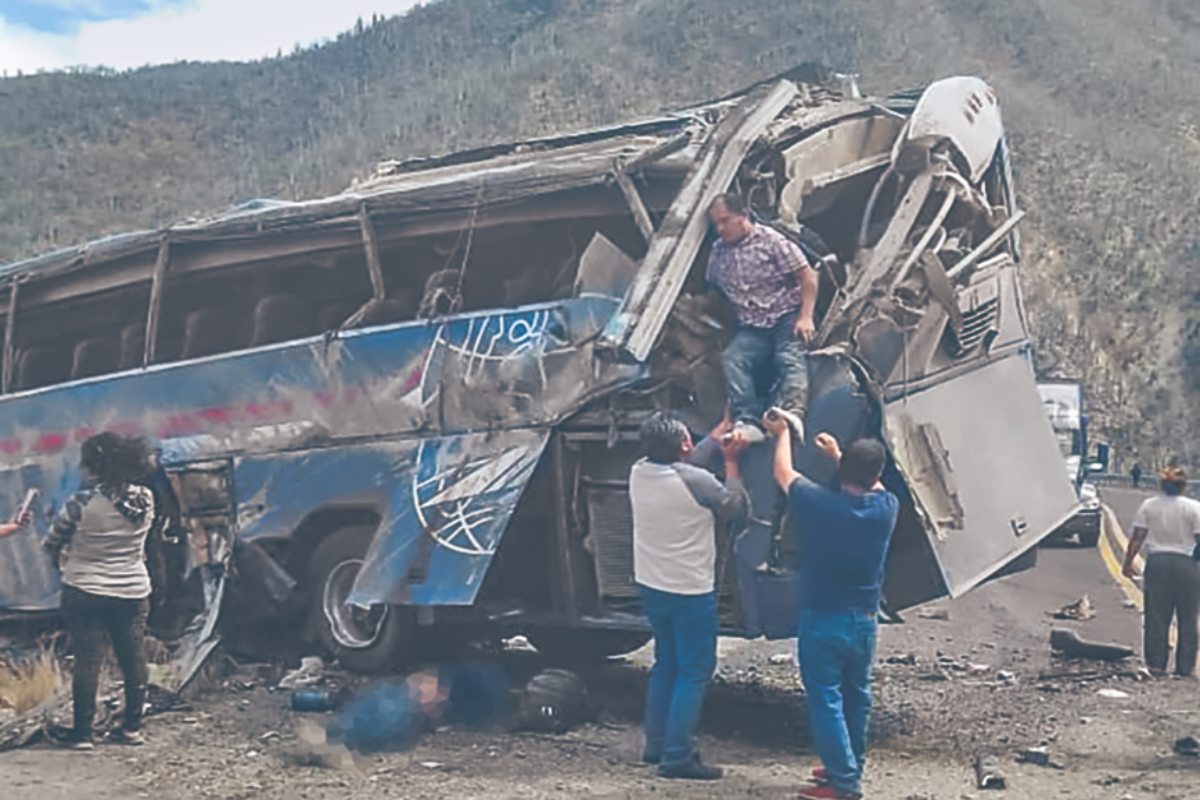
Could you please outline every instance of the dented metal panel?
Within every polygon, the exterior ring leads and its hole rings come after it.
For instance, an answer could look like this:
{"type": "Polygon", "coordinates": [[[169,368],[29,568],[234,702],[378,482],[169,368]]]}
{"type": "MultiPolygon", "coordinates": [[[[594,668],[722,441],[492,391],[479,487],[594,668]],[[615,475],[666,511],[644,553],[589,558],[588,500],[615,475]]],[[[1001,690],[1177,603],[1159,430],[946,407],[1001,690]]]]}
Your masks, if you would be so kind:
{"type": "MultiPolygon", "coordinates": [[[[374,552],[382,566],[369,565],[358,588],[361,597],[408,597],[411,603],[469,603],[550,427],[594,396],[638,379],[645,368],[597,362],[593,357],[594,340],[617,305],[614,298],[595,292],[586,297],[517,309],[345,332],[338,335],[64,385],[7,399],[0,423],[0,495],[15,505],[30,486],[40,487],[45,504],[33,529],[0,540],[0,604],[12,608],[50,608],[56,605],[57,579],[38,543],[46,528],[46,519],[78,484],[78,444],[89,430],[101,428],[148,435],[161,443],[166,465],[208,460],[227,455],[235,458],[230,480],[237,495],[238,533],[250,537],[291,534],[281,517],[296,522],[323,505],[367,503],[385,519],[374,552]],[[467,510],[463,539],[438,533],[438,516],[486,497],[491,504],[486,529],[467,510]],[[420,584],[403,583],[409,549],[425,540],[439,554],[430,561],[428,579],[420,584]],[[413,500],[413,480],[437,476],[440,483],[424,484],[413,500]],[[426,498],[428,486],[442,487],[426,498]]],[[[620,283],[620,274],[608,276],[607,289],[620,283]]],[[[197,497],[213,487],[199,486],[197,497]]]]}
{"type": "Polygon", "coordinates": [[[1075,501],[1068,481],[1064,480],[1056,446],[1037,393],[1033,369],[1026,353],[1018,351],[984,366],[908,395],[897,396],[885,405],[885,431],[895,459],[927,524],[926,532],[950,594],[958,597],[1035,544],[1067,516],[1075,501]]]}

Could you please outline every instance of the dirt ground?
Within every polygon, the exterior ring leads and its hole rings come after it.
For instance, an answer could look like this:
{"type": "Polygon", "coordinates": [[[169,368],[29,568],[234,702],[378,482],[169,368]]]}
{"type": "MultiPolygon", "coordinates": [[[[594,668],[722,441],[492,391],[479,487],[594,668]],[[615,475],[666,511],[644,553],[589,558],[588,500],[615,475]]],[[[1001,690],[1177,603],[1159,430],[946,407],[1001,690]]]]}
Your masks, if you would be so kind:
{"type": "MultiPolygon", "coordinates": [[[[804,708],[788,642],[721,642],[721,667],[707,703],[701,747],[707,761],[728,767],[726,779],[712,784],[664,781],[639,763],[640,727],[636,724],[650,648],[585,675],[602,709],[601,720],[560,735],[443,728],[424,736],[415,747],[334,767],[315,765],[300,727],[324,722],[322,714],[299,714],[288,709],[289,694],[237,673],[192,698],[190,709],[155,716],[147,724],[149,743],[140,749],[104,744],[91,753],[64,752],[41,745],[0,755],[0,785],[12,800],[70,798],[366,798],[552,798],[578,796],[642,798],[792,797],[815,762],[807,743],[804,708]]],[[[1084,636],[1135,643],[1138,618],[1093,564],[1094,553],[1050,552],[1038,570],[985,587],[958,601],[935,604],[882,631],[873,744],[865,787],[866,797],[881,800],[956,800],[986,797],[1179,800],[1200,797],[1200,760],[1172,754],[1175,738],[1200,734],[1200,684],[1184,679],[1136,680],[1133,663],[1114,668],[1053,662],[1048,652],[1046,609],[1078,597],[1081,585],[1090,590],[1099,617],[1077,626],[1084,636]],[[976,789],[972,764],[978,754],[992,755],[1008,783],[1003,791],[976,789]],[[1016,763],[1018,752],[1043,745],[1062,768],[1016,763]],[[1118,689],[1129,697],[1108,699],[1099,689],[1118,689]]],[[[539,665],[523,654],[518,668],[523,674],[539,665]]]]}

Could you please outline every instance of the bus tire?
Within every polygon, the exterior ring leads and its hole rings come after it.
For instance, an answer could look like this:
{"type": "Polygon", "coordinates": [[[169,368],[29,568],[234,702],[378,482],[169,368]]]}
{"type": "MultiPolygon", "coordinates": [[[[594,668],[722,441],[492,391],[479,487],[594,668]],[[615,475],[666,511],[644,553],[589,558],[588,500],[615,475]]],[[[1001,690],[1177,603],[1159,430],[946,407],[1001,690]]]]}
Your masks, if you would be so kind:
{"type": "Polygon", "coordinates": [[[594,663],[613,657],[628,654],[644,646],[653,637],[649,632],[595,629],[542,628],[529,631],[527,637],[537,650],[549,660],[559,663],[594,663]]]}
{"type": "Polygon", "coordinates": [[[1081,547],[1092,549],[1097,546],[1100,538],[1101,532],[1099,528],[1094,528],[1082,531],[1078,535],[1078,542],[1081,547]]]}
{"type": "Polygon", "coordinates": [[[403,606],[381,605],[364,610],[343,603],[359,571],[376,529],[370,526],[356,526],[339,529],[327,535],[316,548],[309,562],[310,592],[310,622],[326,652],[351,671],[370,674],[388,671],[409,658],[414,640],[415,621],[412,609],[403,606]]]}

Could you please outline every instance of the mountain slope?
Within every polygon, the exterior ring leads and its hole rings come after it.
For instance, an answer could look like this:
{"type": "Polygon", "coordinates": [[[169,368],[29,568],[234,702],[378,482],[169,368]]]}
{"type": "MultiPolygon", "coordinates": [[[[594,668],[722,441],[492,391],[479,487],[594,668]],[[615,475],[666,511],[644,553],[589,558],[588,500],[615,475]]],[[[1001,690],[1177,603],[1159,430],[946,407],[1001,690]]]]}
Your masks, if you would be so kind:
{"type": "Polygon", "coordinates": [[[894,0],[886,14],[872,0],[745,0],[733,6],[714,0],[440,0],[397,18],[358,28],[325,46],[253,64],[183,64],[119,74],[55,74],[0,80],[0,261],[111,232],[157,224],[259,196],[306,197],[339,190],[380,159],[434,152],[635,116],[708,98],[804,61],[821,61],[841,71],[859,72],[864,89],[878,94],[959,72],[982,74],[999,89],[1011,135],[1022,202],[1029,208],[1026,283],[1042,368],[1048,373],[1083,377],[1092,391],[1098,425],[1118,447],[1148,460],[1200,454],[1196,433],[1183,423],[1200,415],[1200,190],[1200,13],[1190,0],[894,0]]]}

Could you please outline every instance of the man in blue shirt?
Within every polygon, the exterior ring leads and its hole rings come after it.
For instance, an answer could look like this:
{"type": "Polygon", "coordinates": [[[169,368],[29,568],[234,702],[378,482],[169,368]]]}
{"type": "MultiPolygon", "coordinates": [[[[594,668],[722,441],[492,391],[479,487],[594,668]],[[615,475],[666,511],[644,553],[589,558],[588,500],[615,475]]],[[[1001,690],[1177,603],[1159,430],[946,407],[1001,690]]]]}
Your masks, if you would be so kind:
{"type": "Polygon", "coordinates": [[[835,491],[816,484],[793,469],[790,428],[782,414],[769,415],[764,424],[776,438],[774,472],[777,483],[787,493],[789,518],[798,535],[803,562],[801,569],[801,617],[799,627],[799,658],[809,706],[811,734],[823,766],[813,774],[822,785],[802,791],[799,796],[808,800],[851,800],[861,797],[861,783],[871,702],[871,680],[877,633],[877,616],[886,555],[897,517],[899,500],[880,483],[887,452],[878,440],[858,439],[843,453],[834,437],[821,432],[813,444],[838,465],[839,489],[835,491]]]}

